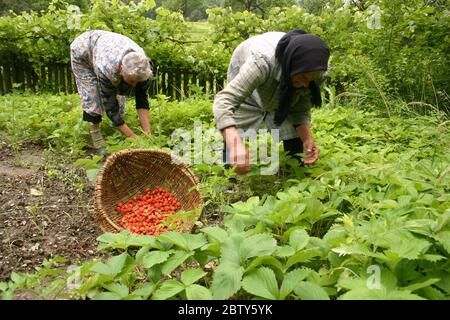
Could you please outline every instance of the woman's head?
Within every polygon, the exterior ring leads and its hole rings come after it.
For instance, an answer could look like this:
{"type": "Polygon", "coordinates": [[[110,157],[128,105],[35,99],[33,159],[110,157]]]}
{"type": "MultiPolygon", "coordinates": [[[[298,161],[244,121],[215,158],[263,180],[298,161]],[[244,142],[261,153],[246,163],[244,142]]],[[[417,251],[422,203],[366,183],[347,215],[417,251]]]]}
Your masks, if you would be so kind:
{"type": "Polygon", "coordinates": [[[130,85],[135,86],[139,82],[144,81],[148,79],[152,76],[152,72],[149,60],[143,53],[129,52],[123,57],[121,67],[121,75],[124,81],[130,85]]]}
{"type": "Polygon", "coordinates": [[[281,87],[282,89],[280,103],[277,111],[275,115],[275,123],[279,125],[284,121],[287,116],[294,90],[300,88],[309,88],[311,92],[311,100],[314,105],[321,105],[321,100],[319,88],[315,84],[314,80],[322,75],[322,73],[328,69],[329,49],[325,42],[319,37],[308,33],[300,29],[296,29],[285,34],[280,40],[277,45],[275,53],[276,58],[280,64],[282,72],[281,87]]]}
{"type": "Polygon", "coordinates": [[[294,88],[303,88],[301,87],[308,88],[310,83],[310,82],[321,76],[323,73],[323,71],[314,71],[312,72],[298,73],[291,76],[291,83],[294,88]]]}
{"type": "Polygon", "coordinates": [[[280,40],[276,49],[276,57],[281,65],[283,78],[284,81],[292,85],[292,78],[300,74],[310,79],[311,76],[319,76],[321,71],[325,71],[328,67],[329,49],[325,42],[319,37],[315,35],[309,34],[302,30],[296,29],[285,34],[280,40]]]}

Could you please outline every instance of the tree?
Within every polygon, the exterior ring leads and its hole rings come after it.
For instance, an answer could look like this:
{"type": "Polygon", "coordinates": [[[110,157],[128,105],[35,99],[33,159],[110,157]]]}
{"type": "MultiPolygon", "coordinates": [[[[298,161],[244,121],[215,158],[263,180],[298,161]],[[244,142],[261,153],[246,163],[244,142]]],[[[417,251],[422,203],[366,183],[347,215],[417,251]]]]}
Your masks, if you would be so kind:
{"type": "Polygon", "coordinates": [[[322,11],[326,6],[327,4],[334,3],[334,1],[326,0],[297,0],[296,2],[299,7],[303,8],[310,13],[317,15],[320,15],[322,11]]]}
{"type": "Polygon", "coordinates": [[[155,8],[150,12],[147,15],[153,19],[156,15],[156,11],[155,11],[158,7],[162,7],[168,9],[172,11],[178,11],[182,13],[184,18],[188,20],[198,20],[206,17],[205,2],[204,0],[155,0],[156,5],[155,8]]]}
{"type": "MultiPolygon", "coordinates": [[[[11,10],[16,13],[19,13],[25,11],[31,11],[31,10],[35,11],[46,10],[51,1],[49,0],[23,0],[19,1],[13,0],[0,0],[0,15],[6,15],[11,10]]],[[[65,0],[65,2],[71,4],[79,6],[83,12],[88,6],[88,0],[65,0]]]]}
{"type": "Polygon", "coordinates": [[[236,11],[243,11],[245,10],[250,12],[259,13],[264,16],[269,9],[273,7],[282,7],[291,6],[296,4],[296,0],[223,0],[223,6],[228,7],[232,7],[236,11]]]}

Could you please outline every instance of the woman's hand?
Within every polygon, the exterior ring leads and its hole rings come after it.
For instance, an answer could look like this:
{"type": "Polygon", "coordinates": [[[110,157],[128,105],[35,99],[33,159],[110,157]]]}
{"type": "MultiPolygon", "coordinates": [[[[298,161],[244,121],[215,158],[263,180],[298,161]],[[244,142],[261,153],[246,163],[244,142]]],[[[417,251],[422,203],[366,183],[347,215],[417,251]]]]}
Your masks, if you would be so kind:
{"type": "Polygon", "coordinates": [[[303,142],[303,149],[306,156],[306,159],[302,162],[306,165],[309,165],[315,163],[318,159],[320,152],[319,148],[315,145],[311,130],[309,126],[309,124],[301,124],[303,125],[299,125],[296,129],[298,135],[303,142]]]}
{"type": "Polygon", "coordinates": [[[151,134],[151,128],[149,120],[149,110],[144,108],[138,108],[137,110],[142,130],[145,134],[151,134]]]}
{"type": "Polygon", "coordinates": [[[231,127],[224,129],[223,134],[226,142],[227,148],[227,152],[229,152],[229,157],[230,165],[234,167],[236,173],[240,174],[244,174],[250,171],[249,151],[241,140],[238,132],[237,131],[236,127],[231,127]]]}
{"type": "Polygon", "coordinates": [[[117,127],[118,129],[124,136],[134,138],[138,137],[125,123],[120,126],[117,127]]]}
{"type": "Polygon", "coordinates": [[[303,142],[303,144],[304,154],[305,152],[306,157],[303,162],[305,165],[309,165],[315,163],[318,159],[320,152],[319,148],[317,147],[312,139],[309,139],[303,142]]]}

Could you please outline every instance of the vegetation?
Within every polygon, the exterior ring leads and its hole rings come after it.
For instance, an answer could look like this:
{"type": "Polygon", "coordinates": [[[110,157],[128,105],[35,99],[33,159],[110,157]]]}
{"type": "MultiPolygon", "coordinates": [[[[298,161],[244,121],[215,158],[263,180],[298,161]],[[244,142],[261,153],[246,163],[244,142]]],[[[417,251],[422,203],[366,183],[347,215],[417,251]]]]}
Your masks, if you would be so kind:
{"type": "MultiPolygon", "coordinates": [[[[191,299],[263,298],[270,299],[352,299],[443,299],[449,296],[450,190],[449,151],[450,131],[444,116],[437,114],[406,119],[398,116],[383,117],[373,112],[356,110],[351,106],[329,105],[314,112],[313,117],[317,143],[323,151],[319,163],[312,167],[298,167],[294,161],[283,155],[279,175],[262,177],[257,171],[239,179],[237,194],[225,194],[216,188],[226,182],[219,166],[194,165],[194,169],[202,180],[201,189],[208,202],[196,234],[169,232],[155,237],[132,235],[126,232],[118,234],[105,234],[99,237],[99,250],[110,252],[111,259],[84,262],[68,273],[48,262],[34,274],[13,274],[10,282],[1,284],[5,299],[22,290],[31,290],[45,298],[58,297],[105,299],[166,299],[170,298],[191,299]],[[225,219],[222,227],[209,225],[209,219],[217,210],[225,219]],[[67,290],[66,286],[75,275],[80,278],[80,286],[67,290]],[[380,287],[374,289],[366,285],[375,279],[375,269],[380,276],[380,287]],[[238,193],[242,199],[236,202],[238,193]]],[[[80,155],[87,138],[81,135],[87,130],[73,129],[81,125],[77,97],[21,96],[5,96],[0,101],[1,123],[16,125],[1,127],[7,138],[18,143],[31,140],[52,145],[55,151],[68,149],[75,155],[80,155]],[[49,99],[60,124],[49,120],[41,111],[49,99]]],[[[152,147],[169,148],[171,141],[167,134],[180,123],[190,129],[192,121],[203,121],[205,125],[211,121],[210,101],[198,98],[190,101],[170,102],[163,99],[152,100],[152,119],[167,128],[150,138],[142,137],[137,140],[123,140],[116,132],[108,138],[110,151],[136,147],[152,147]],[[164,112],[175,108],[181,112],[164,112]],[[182,114],[188,110],[189,118],[182,114]]],[[[77,162],[90,170],[99,168],[98,159],[86,158],[77,162]]]]}
{"type": "MultiPolygon", "coordinates": [[[[323,37],[332,49],[330,77],[323,90],[324,107],[313,110],[313,131],[322,155],[314,166],[301,167],[280,148],[280,170],[274,175],[259,175],[259,165],[254,165],[250,174],[237,177],[232,170],[224,170],[221,165],[194,164],[193,169],[201,180],[200,189],[206,201],[202,216],[191,235],[172,231],[153,236],[138,235],[127,232],[102,234],[98,239],[98,254],[106,257],[80,263],[67,269],[63,258],[48,259],[33,273],[12,273],[10,280],[0,283],[3,299],[13,299],[15,294],[28,291],[47,299],[259,299],[450,299],[450,144],[448,80],[448,41],[449,15],[437,1],[336,1],[320,7],[313,1],[303,1],[304,7],[270,7],[265,12],[235,11],[227,7],[208,8],[208,21],[199,26],[211,30],[199,39],[199,32],[193,32],[181,13],[160,7],[155,10],[155,20],[144,16],[158,4],[153,1],[132,2],[91,0],[83,15],[76,16],[63,1],[54,1],[46,11],[3,16],[0,23],[0,55],[29,61],[38,67],[44,61],[68,61],[67,50],[70,41],[79,33],[90,28],[98,28],[122,33],[136,40],[159,65],[170,67],[189,67],[199,73],[225,73],[232,49],[244,39],[261,32],[302,28],[323,37]],[[231,176],[238,179],[238,184],[226,192],[231,176]]],[[[87,177],[94,179],[102,164],[101,157],[88,155],[89,139],[87,125],[81,121],[81,110],[77,95],[32,94],[17,92],[0,98],[0,138],[16,146],[29,142],[41,144],[86,170],[87,177]]],[[[175,102],[161,95],[151,99],[152,134],[126,140],[105,120],[102,125],[110,152],[132,148],[157,148],[170,151],[176,143],[171,134],[177,129],[184,128],[193,133],[193,123],[200,122],[205,132],[215,127],[211,107],[211,98],[194,86],[194,96],[175,102]]],[[[126,121],[134,128],[139,127],[134,102],[128,99],[126,121]]],[[[202,143],[205,152],[212,143],[206,138],[202,143]]]]}
{"type": "Polygon", "coordinates": [[[366,1],[367,10],[362,11],[360,6],[337,2],[323,8],[318,16],[296,6],[282,8],[272,7],[266,18],[251,12],[233,12],[231,8],[212,8],[207,10],[210,28],[199,41],[198,32],[193,32],[180,13],[172,12],[162,7],[157,8],[155,20],[144,17],[144,13],[155,6],[154,1],[142,1],[137,4],[120,1],[111,2],[91,0],[91,5],[84,14],[60,0],[54,0],[47,10],[40,13],[33,11],[19,15],[9,15],[0,19],[0,57],[6,60],[13,59],[32,62],[39,74],[41,65],[48,62],[69,62],[68,48],[71,41],[83,31],[94,28],[114,31],[129,36],[144,48],[149,56],[160,65],[166,67],[190,69],[200,73],[224,75],[232,52],[236,45],[250,36],[267,31],[287,31],[294,28],[302,28],[323,37],[332,50],[331,64],[333,71],[330,75],[336,95],[359,97],[355,101],[369,100],[376,102],[390,98],[403,101],[425,112],[433,107],[449,113],[450,105],[448,81],[449,67],[448,30],[450,26],[450,19],[447,11],[433,3],[427,4],[420,0],[411,1],[406,4],[402,1],[373,1],[372,6],[366,1]]]}

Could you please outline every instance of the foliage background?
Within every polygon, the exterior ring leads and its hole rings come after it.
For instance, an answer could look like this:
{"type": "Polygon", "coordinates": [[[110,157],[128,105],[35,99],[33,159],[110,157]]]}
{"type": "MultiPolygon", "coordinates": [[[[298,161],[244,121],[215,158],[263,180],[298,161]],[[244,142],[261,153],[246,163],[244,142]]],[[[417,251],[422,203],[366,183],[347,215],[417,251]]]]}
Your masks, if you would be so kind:
{"type": "MultiPolygon", "coordinates": [[[[26,11],[19,13],[8,13],[0,19],[0,57],[5,61],[11,57],[21,61],[28,61],[37,67],[48,62],[69,62],[68,49],[71,41],[84,30],[95,29],[111,30],[130,37],[145,49],[148,55],[161,66],[173,68],[187,68],[199,73],[225,74],[230,56],[237,44],[251,36],[269,31],[287,31],[294,28],[301,28],[323,37],[330,47],[332,54],[330,63],[332,70],[329,83],[335,95],[345,98],[352,97],[356,106],[369,102],[389,112],[386,98],[393,98],[401,105],[427,112],[434,108],[449,112],[449,39],[450,19],[448,7],[438,1],[413,0],[406,2],[397,0],[347,1],[293,1],[264,1],[248,2],[249,11],[237,11],[245,8],[232,1],[200,1],[188,2],[189,6],[205,7],[207,30],[200,39],[192,31],[192,25],[187,22],[184,1],[109,1],[91,0],[88,5],[82,1],[65,2],[60,0],[53,0],[46,10],[26,11]],[[70,3],[75,3],[82,8],[76,7],[70,3]],[[222,5],[214,9],[212,5],[222,5]]],[[[36,8],[39,3],[35,3],[28,8],[36,8]]]]}
{"type": "MultiPolygon", "coordinates": [[[[186,1],[113,1],[65,2],[56,0],[46,8],[44,2],[21,2],[30,5],[0,17],[0,55],[2,62],[12,57],[39,66],[48,62],[68,62],[68,46],[77,34],[95,28],[114,31],[127,35],[143,46],[149,56],[164,67],[189,68],[199,73],[225,73],[231,52],[236,45],[250,36],[267,31],[303,28],[324,38],[332,50],[330,78],[324,89],[325,107],[313,110],[315,140],[323,151],[319,163],[304,168],[280,151],[280,170],[277,175],[261,176],[256,165],[249,174],[239,178],[236,194],[223,192],[234,173],[217,165],[195,164],[194,169],[201,181],[200,187],[207,203],[204,216],[194,234],[166,233],[153,238],[122,233],[100,235],[98,250],[110,258],[79,262],[70,272],[60,257],[47,261],[32,274],[12,273],[9,281],[0,283],[3,299],[12,299],[17,291],[30,290],[41,298],[87,299],[441,299],[450,298],[449,256],[450,252],[450,146],[448,81],[449,67],[449,10],[441,1],[338,1],[315,0],[301,1],[204,1],[198,13],[204,33],[193,32],[189,20],[197,19],[186,1]],[[219,214],[223,219],[220,225],[208,225],[210,217],[219,214]],[[377,288],[369,287],[375,270],[379,270],[377,288]],[[68,288],[78,278],[79,286],[68,288]]],[[[99,155],[83,159],[89,133],[82,120],[77,95],[16,94],[0,97],[0,136],[15,146],[28,142],[45,144],[53,155],[85,168],[88,176],[93,179],[101,166],[99,155]]],[[[102,122],[109,152],[132,148],[152,148],[169,149],[174,145],[170,135],[178,127],[192,128],[193,121],[201,121],[205,129],[214,128],[210,97],[198,93],[182,101],[172,101],[161,95],[152,100],[151,118],[154,134],[132,140],[123,138],[106,121],[102,122]]],[[[126,119],[131,127],[138,127],[136,112],[130,100],[126,119]]],[[[205,150],[210,141],[202,141],[205,150]]]]}

